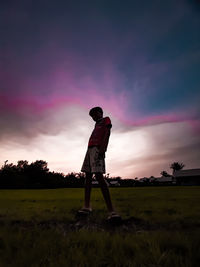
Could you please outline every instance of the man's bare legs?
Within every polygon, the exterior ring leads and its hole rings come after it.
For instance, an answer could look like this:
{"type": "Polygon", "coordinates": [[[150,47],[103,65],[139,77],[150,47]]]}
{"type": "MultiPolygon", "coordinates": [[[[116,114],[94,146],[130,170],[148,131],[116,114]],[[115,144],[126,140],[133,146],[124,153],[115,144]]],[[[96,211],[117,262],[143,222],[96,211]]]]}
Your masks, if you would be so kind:
{"type": "Polygon", "coordinates": [[[90,173],[86,173],[85,188],[85,199],[84,208],[90,208],[90,198],[91,194],[92,182],[92,175],[94,174],[90,173]]]}
{"type": "Polygon", "coordinates": [[[111,199],[109,190],[106,182],[104,178],[102,173],[96,173],[95,176],[97,180],[98,181],[101,188],[102,193],[107,206],[107,208],[109,212],[113,212],[114,211],[111,199]]]}
{"type": "MultiPolygon", "coordinates": [[[[107,206],[107,208],[109,212],[113,212],[114,211],[113,206],[111,200],[110,193],[106,182],[104,178],[102,173],[96,173],[95,176],[97,180],[98,181],[101,188],[102,193],[107,206]]],[[[85,188],[85,199],[84,208],[90,208],[90,201],[92,185],[92,173],[86,173],[85,188]]]]}
{"type": "MultiPolygon", "coordinates": [[[[103,196],[106,203],[107,208],[110,215],[108,218],[108,219],[117,218],[117,219],[121,218],[114,210],[112,203],[108,186],[104,178],[102,173],[95,173],[95,176],[100,185],[103,196]]],[[[79,214],[85,214],[91,211],[90,200],[92,185],[92,178],[93,174],[91,173],[86,173],[85,188],[85,201],[84,206],[80,211],[79,209],[79,214]]]]}

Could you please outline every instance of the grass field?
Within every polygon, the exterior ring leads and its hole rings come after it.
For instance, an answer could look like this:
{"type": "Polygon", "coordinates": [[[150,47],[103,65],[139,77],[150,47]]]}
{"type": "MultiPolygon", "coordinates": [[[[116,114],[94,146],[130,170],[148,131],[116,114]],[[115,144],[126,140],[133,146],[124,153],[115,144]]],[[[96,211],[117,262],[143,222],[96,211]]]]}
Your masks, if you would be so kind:
{"type": "Polygon", "coordinates": [[[87,222],[83,225],[77,224],[76,211],[83,205],[83,189],[73,189],[69,188],[63,189],[35,190],[0,190],[0,267],[13,266],[29,266],[33,267],[40,266],[135,266],[179,266],[184,267],[199,266],[200,258],[200,187],[191,186],[185,187],[178,187],[148,187],[126,188],[111,188],[112,199],[117,211],[122,215],[123,221],[120,226],[111,226],[106,221],[107,211],[99,189],[95,187],[92,192],[92,202],[93,212],[87,222]]]}

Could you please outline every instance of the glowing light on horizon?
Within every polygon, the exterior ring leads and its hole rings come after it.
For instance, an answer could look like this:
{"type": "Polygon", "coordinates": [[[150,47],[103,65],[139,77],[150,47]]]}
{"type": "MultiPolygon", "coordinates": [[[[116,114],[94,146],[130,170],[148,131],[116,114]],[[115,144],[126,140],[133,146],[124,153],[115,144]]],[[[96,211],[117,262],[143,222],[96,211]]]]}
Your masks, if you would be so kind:
{"type": "MultiPolygon", "coordinates": [[[[124,178],[133,178],[137,176],[159,175],[163,167],[166,171],[170,162],[177,159],[177,157],[187,164],[189,155],[177,152],[183,146],[188,146],[193,143],[198,142],[198,136],[192,136],[190,128],[187,123],[183,122],[167,123],[162,124],[136,127],[130,127],[120,122],[117,118],[110,116],[113,124],[108,150],[106,154],[106,171],[112,176],[120,176],[124,178]]],[[[39,133],[35,138],[33,138],[27,143],[26,139],[21,139],[21,143],[19,143],[20,139],[16,136],[5,139],[0,148],[0,163],[2,164],[7,159],[11,162],[15,163],[21,159],[25,159],[31,162],[40,159],[47,160],[50,170],[66,173],[74,171],[79,173],[87,147],[89,137],[94,126],[94,123],[88,115],[88,110],[73,106],[69,106],[49,115],[48,120],[43,122],[48,128],[46,134],[39,133]]],[[[190,164],[195,164],[195,162],[190,162],[190,164]]]]}

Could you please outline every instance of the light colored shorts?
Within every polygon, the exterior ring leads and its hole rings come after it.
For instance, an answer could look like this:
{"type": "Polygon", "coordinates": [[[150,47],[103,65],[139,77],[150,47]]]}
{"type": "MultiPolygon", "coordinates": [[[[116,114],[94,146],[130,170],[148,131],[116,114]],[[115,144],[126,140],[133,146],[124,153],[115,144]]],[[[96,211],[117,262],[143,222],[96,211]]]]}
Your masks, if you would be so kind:
{"type": "Polygon", "coordinates": [[[83,164],[81,170],[81,172],[98,173],[105,173],[105,160],[104,158],[98,159],[99,148],[95,146],[93,147],[88,147],[83,164]]]}

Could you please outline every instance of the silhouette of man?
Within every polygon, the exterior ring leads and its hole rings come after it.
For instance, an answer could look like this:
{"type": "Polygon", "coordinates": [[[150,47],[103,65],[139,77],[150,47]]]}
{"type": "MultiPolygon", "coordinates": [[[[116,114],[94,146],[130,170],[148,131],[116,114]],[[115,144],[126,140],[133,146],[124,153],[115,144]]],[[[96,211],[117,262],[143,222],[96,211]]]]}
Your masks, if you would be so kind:
{"type": "Polygon", "coordinates": [[[102,193],[108,209],[109,215],[108,219],[117,218],[115,217],[120,217],[114,210],[112,203],[108,186],[103,176],[105,172],[105,153],[107,149],[108,144],[110,135],[110,130],[112,126],[110,118],[108,117],[103,118],[103,111],[101,107],[93,107],[89,112],[89,114],[96,123],[93,131],[89,139],[88,146],[84,161],[82,166],[81,171],[86,173],[85,190],[85,196],[84,207],[77,212],[80,214],[89,214],[92,210],[90,204],[90,200],[92,184],[92,177],[94,173],[101,188],[102,193]]]}

